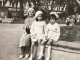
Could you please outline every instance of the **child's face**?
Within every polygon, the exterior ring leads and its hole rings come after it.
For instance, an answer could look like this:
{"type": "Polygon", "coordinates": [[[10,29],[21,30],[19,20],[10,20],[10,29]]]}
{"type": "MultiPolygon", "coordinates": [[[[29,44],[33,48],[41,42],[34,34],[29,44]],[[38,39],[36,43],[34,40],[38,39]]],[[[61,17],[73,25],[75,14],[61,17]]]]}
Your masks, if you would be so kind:
{"type": "Polygon", "coordinates": [[[50,23],[53,24],[55,23],[55,18],[50,17],[52,18],[50,18],[50,23]]]}
{"type": "Polygon", "coordinates": [[[39,14],[37,17],[38,21],[41,21],[42,19],[42,14],[39,14]]]}
{"type": "Polygon", "coordinates": [[[28,13],[31,18],[33,16],[33,12],[31,11],[28,13]]]}

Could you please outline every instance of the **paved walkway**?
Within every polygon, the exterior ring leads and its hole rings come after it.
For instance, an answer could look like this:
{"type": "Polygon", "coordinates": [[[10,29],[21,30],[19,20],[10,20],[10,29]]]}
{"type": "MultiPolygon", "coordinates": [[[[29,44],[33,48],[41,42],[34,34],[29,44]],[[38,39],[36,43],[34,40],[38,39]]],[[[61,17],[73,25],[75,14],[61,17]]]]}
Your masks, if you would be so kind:
{"type": "MultiPolygon", "coordinates": [[[[23,32],[22,28],[23,24],[0,24],[0,60],[21,60],[18,58],[20,54],[20,51],[19,46],[18,48],[20,38],[23,32]]],[[[73,48],[77,49],[78,47],[80,50],[80,43],[78,42],[71,42],[63,41],[59,41],[59,43],[58,41],[52,49],[53,49],[52,52],[52,56],[51,54],[52,58],[50,59],[54,60],[52,59],[57,60],[69,60],[73,59],[76,60],[80,60],[80,54],[75,53],[68,53],[70,52],[68,48],[73,48]],[[65,51],[66,48],[67,51],[65,51]]],[[[25,59],[20,59],[23,60],[27,60],[25,59]]],[[[71,51],[75,49],[73,49],[70,51],[73,52],[71,51]]],[[[79,49],[78,52],[79,53],[79,49]]],[[[74,52],[76,51],[72,51],[74,52]]]]}

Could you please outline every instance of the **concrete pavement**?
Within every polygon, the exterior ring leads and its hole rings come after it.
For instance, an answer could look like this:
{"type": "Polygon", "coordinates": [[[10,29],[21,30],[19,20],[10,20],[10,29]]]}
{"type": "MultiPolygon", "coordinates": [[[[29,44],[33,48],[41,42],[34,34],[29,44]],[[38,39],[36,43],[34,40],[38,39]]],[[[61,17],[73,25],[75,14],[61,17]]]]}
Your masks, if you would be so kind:
{"type": "MultiPolygon", "coordinates": [[[[24,25],[22,24],[0,24],[0,60],[28,60],[24,58],[22,59],[20,59],[18,58],[20,54],[20,51],[19,46],[18,48],[20,38],[23,32],[22,26],[24,25]]],[[[73,60],[71,59],[76,60],[80,60],[80,53],[79,55],[80,51],[80,50],[76,50],[74,49],[80,48],[80,43],[78,42],[70,42],[64,41],[60,41],[56,43],[52,48],[51,60],[73,60]],[[73,48],[71,47],[76,48],[71,50],[70,48],[73,48]]]]}

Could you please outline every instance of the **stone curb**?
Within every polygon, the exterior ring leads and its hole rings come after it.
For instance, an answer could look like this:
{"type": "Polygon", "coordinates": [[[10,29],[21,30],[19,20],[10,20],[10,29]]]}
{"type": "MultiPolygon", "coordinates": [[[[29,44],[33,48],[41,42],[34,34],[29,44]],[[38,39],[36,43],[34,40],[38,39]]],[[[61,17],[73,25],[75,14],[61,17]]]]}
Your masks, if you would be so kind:
{"type": "Polygon", "coordinates": [[[57,41],[59,42],[53,43],[53,47],[60,47],[66,49],[75,50],[76,51],[80,51],[80,44],[78,43],[73,42],[61,41],[57,41]]]}

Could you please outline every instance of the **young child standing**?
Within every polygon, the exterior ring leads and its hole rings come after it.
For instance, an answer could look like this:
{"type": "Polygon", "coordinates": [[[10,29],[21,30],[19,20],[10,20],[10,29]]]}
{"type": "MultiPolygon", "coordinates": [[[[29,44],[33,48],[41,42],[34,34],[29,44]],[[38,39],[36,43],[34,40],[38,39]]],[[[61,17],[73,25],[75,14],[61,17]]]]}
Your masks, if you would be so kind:
{"type": "Polygon", "coordinates": [[[45,34],[45,35],[47,42],[47,55],[45,59],[46,60],[50,60],[51,47],[52,42],[54,42],[54,44],[57,40],[58,41],[60,34],[60,28],[58,24],[57,22],[56,24],[56,18],[58,18],[58,17],[57,13],[53,12],[51,12],[50,15],[50,21],[46,27],[45,34]]]}
{"type": "Polygon", "coordinates": [[[35,17],[36,21],[33,22],[31,26],[31,31],[30,29],[31,33],[31,41],[32,39],[31,52],[30,59],[28,60],[32,60],[34,48],[36,41],[38,43],[39,51],[37,52],[39,52],[38,56],[39,54],[38,59],[41,59],[42,55],[43,57],[43,53],[44,45],[43,44],[45,40],[45,34],[44,36],[45,32],[45,26],[46,24],[43,20],[43,12],[41,11],[37,11],[35,15],[35,17]]]}
{"type": "Polygon", "coordinates": [[[28,11],[28,18],[26,18],[24,24],[23,28],[25,32],[23,34],[21,38],[19,47],[21,48],[21,56],[20,54],[19,58],[23,58],[25,55],[25,58],[28,58],[30,50],[31,43],[31,39],[29,38],[31,38],[30,31],[31,25],[35,19],[34,18],[34,13],[35,13],[33,8],[29,8],[28,11]]]}

